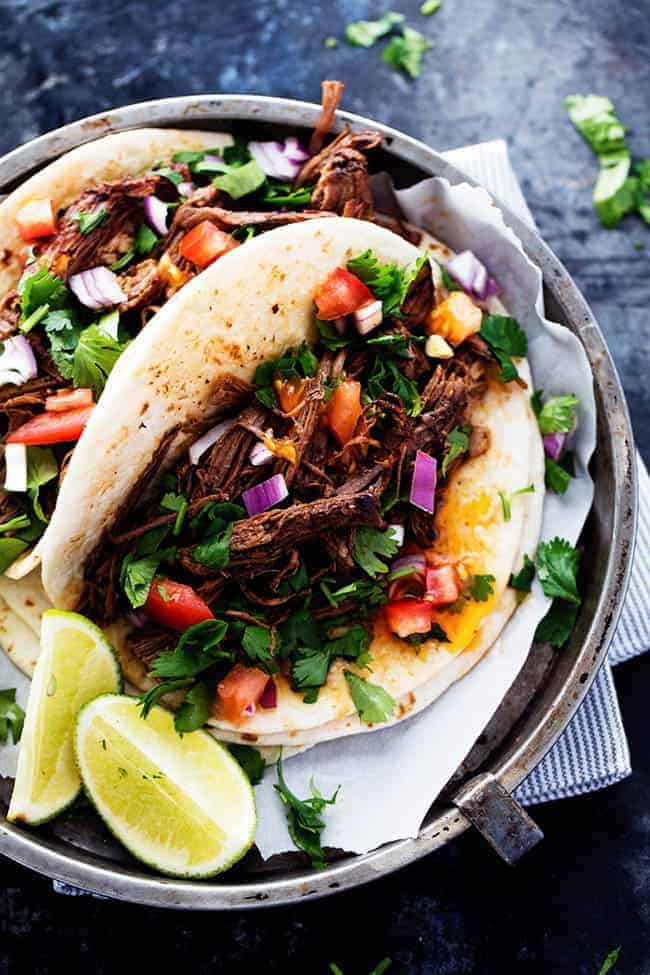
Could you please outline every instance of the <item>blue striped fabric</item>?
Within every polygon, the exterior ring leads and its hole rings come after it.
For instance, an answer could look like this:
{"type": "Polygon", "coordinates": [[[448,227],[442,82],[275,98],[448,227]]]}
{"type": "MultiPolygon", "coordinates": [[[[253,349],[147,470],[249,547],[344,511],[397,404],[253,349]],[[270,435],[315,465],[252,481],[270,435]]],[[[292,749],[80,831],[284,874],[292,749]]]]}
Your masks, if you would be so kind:
{"type": "MultiPolygon", "coordinates": [[[[532,804],[574,796],[606,787],[628,776],[631,771],[629,751],[610,667],[646,651],[650,646],[650,602],[648,594],[648,580],[650,576],[650,484],[647,471],[641,458],[637,457],[639,477],[639,525],[629,589],[617,631],[613,639],[608,660],[599,672],[583,704],[562,736],[515,793],[523,804],[532,804]]],[[[533,227],[534,221],[509,160],[506,143],[502,140],[456,149],[444,154],[450,161],[482,184],[533,227]]]]}

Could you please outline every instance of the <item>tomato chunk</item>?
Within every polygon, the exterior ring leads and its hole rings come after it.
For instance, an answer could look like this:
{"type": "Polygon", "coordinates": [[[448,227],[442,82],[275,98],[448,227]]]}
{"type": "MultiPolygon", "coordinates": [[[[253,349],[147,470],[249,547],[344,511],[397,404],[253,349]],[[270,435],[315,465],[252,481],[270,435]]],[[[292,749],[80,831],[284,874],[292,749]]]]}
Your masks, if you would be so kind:
{"type": "Polygon", "coordinates": [[[440,335],[454,346],[458,345],[471,335],[476,333],[480,330],[482,321],[482,311],[465,292],[457,291],[451,293],[447,298],[433,309],[429,316],[427,327],[427,333],[440,335]]]}
{"type": "Polygon", "coordinates": [[[459,598],[460,590],[456,569],[450,563],[436,567],[427,568],[425,575],[425,599],[431,606],[439,606],[451,604],[459,598]]]}
{"type": "Polygon", "coordinates": [[[238,246],[238,242],[229,234],[217,229],[209,220],[204,220],[182,237],[179,247],[180,255],[201,268],[206,267],[228,251],[238,246]]]}
{"type": "Polygon", "coordinates": [[[361,383],[354,380],[345,380],[335,388],[327,408],[327,424],[342,447],[353,438],[358,421],[363,411],[361,403],[361,383]]]}
{"type": "Polygon", "coordinates": [[[256,706],[262,697],[269,681],[269,675],[258,668],[245,666],[237,663],[217,686],[217,698],[221,715],[225,720],[237,724],[254,713],[256,706]]]}
{"type": "Polygon", "coordinates": [[[156,622],[182,632],[191,626],[215,618],[206,603],[194,590],[191,586],[175,582],[166,578],[156,577],[153,581],[143,608],[147,616],[156,622]]]}
{"type": "Polygon", "coordinates": [[[278,379],[274,381],[274,388],[282,410],[288,414],[301,403],[304,397],[305,391],[305,381],[298,379],[278,379]]]}
{"type": "Polygon", "coordinates": [[[391,631],[399,637],[404,638],[414,634],[423,633],[428,633],[431,628],[433,608],[429,602],[419,599],[406,598],[387,603],[384,609],[386,620],[391,631]]]}
{"type": "Polygon", "coordinates": [[[86,388],[78,388],[76,389],[59,391],[55,395],[47,397],[45,403],[45,410],[48,412],[59,413],[68,411],[77,408],[91,406],[93,403],[93,393],[92,389],[86,388]]]}
{"type": "Polygon", "coordinates": [[[55,219],[51,200],[48,198],[32,199],[20,209],[16,216],[16,221],[21,238],[27,242],[43,237],[52,235],[56,229],[55,219]]]}
{"type": "Polygon", "coordinates": [[[364,305],[375,300],[374,295],[359,278],[342,267],[338,267],[331,272],[325,281],[317,290],[314,299],[318,313],[318,317],[322,320],[332,320],[352,313],[364,305]]]}
{"type": "Polygon", "coordinates": [[[37,415],[12,433],[6,439],[6,443],[23,443],[29,445],[46,445],[59,443],[74,442],[78,440],[95,406],[91,405],[60,412],[45,412],[37,415]]]}

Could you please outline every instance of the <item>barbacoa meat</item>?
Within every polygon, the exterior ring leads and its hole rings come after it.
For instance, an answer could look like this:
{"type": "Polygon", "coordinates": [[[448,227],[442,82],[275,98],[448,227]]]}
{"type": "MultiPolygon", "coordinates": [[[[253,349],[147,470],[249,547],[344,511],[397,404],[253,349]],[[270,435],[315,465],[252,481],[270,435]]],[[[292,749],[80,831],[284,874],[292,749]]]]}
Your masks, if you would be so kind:
{"type": "Polygon", "coordinates": [[[330,144],[305,163],[295,180],[295,188],[317,183],[311,199],[311,205],[320,210],[332,211],[336,214],[364,219],[372,219],[374,209],[366,153],[382,144],[382,138],[380,134],[371,130],[352,132],[346,127],[330,144]]]}

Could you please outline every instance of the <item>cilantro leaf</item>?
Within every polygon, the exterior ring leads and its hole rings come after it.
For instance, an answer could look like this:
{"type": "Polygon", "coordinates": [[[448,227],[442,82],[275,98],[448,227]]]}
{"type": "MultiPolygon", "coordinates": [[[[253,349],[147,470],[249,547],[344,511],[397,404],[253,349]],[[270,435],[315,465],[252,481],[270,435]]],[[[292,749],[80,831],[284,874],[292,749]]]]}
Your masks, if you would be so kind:
{"type": "Polygon", "coordinates": [[[153,175],[158,175],[166,179],[176,186],[180,185],[184,180],[182,173],[167,166],[161,166],[151,171],[153,175]]]}
{"type": "Polygon", "coordinates": [[[346,26],[345,35],[347,41],[350,45],[368,48],[374,45],[376,41],[390,32],[394,26],[403,22],[405,18],[403,14],[392,11],[388,11],[383,17],[376,21],[359,21],[350,23],[346,26]]]}
{"type": "Polygon", "coordinates": [[[74,219],[78,220],[78,227],[80,232],[83,236],[87,236],[95,229],[106,225],[108,221],[108,210],[102,208],[95,211],[81,211],[75,215],[74,219]]]}
{"type": "Polygon", "coordinates": [[[330,666],[331,660],[330,654],[325,647],[305,648],[297,650],[292,656],[291,672],[292,686],[294,690],[299,690],[322,686],[326,681],[330,666]]]}
{"type": "Polygon", "coordinates": [[[469,593],[472,599],[478,602],[485,602],[493,595],[494,591],[495,576],[490,574],[478,574],[472,576],[469,582],[469,593]]]}
{"type": "Polygon", "coordinates": [[[292,184],[268,178],[266,183],[263,187],[260,196],[261,203],[272,204],[276,207],[289,207],[293,209],[309,205],[315,186],[305,186],[293,191],[292,184]]]}
{"type": "Polygon", "coordinates": [[[371,683],[345,668],[343,672],[347,681],[352,699],[361,721],[367,724],[385,722],[395,711],[395,700],[381,687],[371,683]]]}
{"type": "Polygon", "coordinates": [[[378,606],[386,602],[387,597],[385,589],[378,583],[363,579],[355,580],[333,591],[329,588],[329,584],[332,580],[326,578],[321,580],[320,585],[321,590],[330,604],[335,607],[348,600],[353,599],[372,606],[378,606]]]}
{"type": "Polygon", "coordinates": [[[16,537],[4,537],[0,539],[0,574],[4,573],[20,554],[28,548],[28,542],[16,537]]]}
{"type": "Polygon", "coordinates": [[[115,363],[126,347],[126,343],[121,343],[104,332],[96,325],[92,325],[82,331],[74,352],[72,377],[75,387],[81,387],[92,388],[96,398],[101,395],[108,377],[115,363]]]}
{"type": "Polygon", "coordinates": [[[578,606],[571,602],[561,599],[554,599],[548,612],[538,625],[535,634],[535,639],[542,642],[548,642],[557,649],[561,649],[569,638],[574,627],[578,611],[578,606]]]}
{"type": "Polygon", "coordinates": [[[521,495],[529,493],[534,493],[535,489],[534,485],[532,484],[524,488],[515,491],[508,494],[502,490],[498,492],[501,502],[502,507],[503,519],[507,522],[511,520],[511,503],[514,498],[521,495]]]}
{"type": "Polygon", "coordinates": [[[262,781],[266,765],[265,761],[260,752],[252,746],[236,744],[230,744],[228,747],[230,752],[242,768],[249,779],[251,785],[255,785],[262,781]]]}
{"type": "Polygon", "coordinates": [[[141,718],[146,719],[152,707],[165,695],[191,686],[194,681],[190,678],[179,678],[166,680],[154,685],[151,689],[138,698],[141,718]]]}
{"type": "Polygon", "coordinates": [[[30,527],[31,523],[29,516],[23,513],[21,513],[0,524],[0,534],[4,534],[8,532],[20,531],[21,529],[30,527]]]}
{"type": "Polygon", "coordinates": [[[567,540],[557,537],[548,542],[540,542],[537,551],[537,571],[539,580],[545,595],[549,597],[559,597],[578,606],[581,601],[577,588],[577,574],[579,562],[579,553],[567,540]]]}
{"type": "Polygon", "coordinates": [[[326,806],[335,804],[339,789],[329,799],[325,799],[312,781],[310,785],[312,794],[310,799],[301,800],[290,790],[284,778],[281,759],[279,757],[276,765],[278,782],[274,787],[287,809],[287,820],[289,833],[296,847],[308,854],[313,869],[324,869],[326,865],[321,844],[321,836],[325,826],[322,816],[326,806]]]}
{"type": "Polygon", "coordinates": [[[322,641],[322,637],[319,625],[306,606],[303,607],[292,614],[280,628],[282,642],[281,651],[282,656],[289,656],[299,648],[320,648],[322,641]]]}
{"type": "Polygon", "coordinates": [[[370,248],[355,258],[350,259],[347,263],[347,270],[360,278],[373,293],[376,298],[382,301],[383,313],[385,317],[399,317],[400,309],[411,285],[416,278],[427,259],[427,253],[421,254],[411,269],[401,268],[395,264],[380,264],[370,248]]]}
{"type": "Polygon", "coordinates": [[[523,565],[519,572],[511,574],[508,585],[519,592],[523,593],[527,593],[531,591],[532,584],[535,574],[535,564],[528,554],[524,554],[523,565]]]}
{"type": "Polygon", "coordinates": [[[44,306],[48,305],[48,310],[60,309],[72,300],[72,296],[62,279],[50,273],[45,266],[40,266],[37,270],[22,276],[18,289],[21,299],[21,326],[25,324],[32,315],[44,306]]]}
{"type": "Polygon", "coordinates": [[[185,699],[175,715],[174,722],[175,730],[181,735],[195,731],[205,725],[211,715],[212,692],[205,682],[197,682],[188,690],[185,699]]]}
{"type": "Polygon", "coordinates": [[[403,30],[403,36],[394,37],[384,50],[382,54],[382,60],[392,66],[397,70],[402,70],[413,79],[419,77],[422,58],[425,52],[433,46],[420,32],[406,26],[403,30]]]}
{"type": "Polygon", "coordinates": [[[25,716],[25,712],[16,701],[16,690],[12,688],[8,689],[0,690],[0,742],[7,743],[9,731],[11,731],[11,735],[13,744],[17,744],[21,737],[25,716]]]}
{"type": "Polygon", "coordinates": [[[488,315],[483,319],[479,333],[499,362],[501,369],[499,376],[501,382],[505,383],[518,379],[518,373],[511,357],[522,357],[526,355],[528,346],[527,337],[518,322],[509,316],[495,315],[488,315]]]}
{"type": "Polygon", "coordinates": [[[443,478],[447,473],[449,468],[452,463],[467,452],[469,448],[471,429],[469,426],[457,426],[447,436],[441,471],[443,478]]]}
{"type": "Polygon", "coordinates": [[[321,344],[327,349],[331,351],[336,351],[341,348],[347,347],[355,342],[355,337],[350,334],[340,334],[332,323],[328,321],[318,320],[316,322],[319,332],[321,344]]]}
{"type": "Polygon", "coordinates": [[[172,678],[193,677],[206,670],[217,662],[230,662],[234,660],[234,653],[221,645],[228,630],[228,623],[214,619],[201,622],[190,627],[183,632],[174,651],[163,651],[152,663],[150,674],[155,677],[172,678]]]}
{"type": "Polygon", "coordinates": [[[545,455],[545,481],[546,487],[554,493],[561,494],[565,493],[571,481],[573,476],[569,470],[561,463],[556,462],[551,458],[545,455]]]}
{"type": "Polygon", "coordinates": [[[318,360],[307,344],[303,342],[300,347],[287,349],[277,360],[268,360],[257,367],[253,381],[258,388],[255,395],[257,399],[270,409],[276,408],[277,403],[275,391],[273,384],[276,376],[286,380],[299,380],[314,376],[318,368],[318,360]]]}
{"type": "Polygon", "coordinates": [[[425,16],[431,15],[439,9],[443,0],[424,0],[420,7],[420,13],[425,16]]]}
{"type": "Polygon", "coordinates": [[[58,473],[57,461],[51,448],[34,446],[28,446],[27,451],[27,490],[32,502],[36,517],[43,522],[47,522],[48,520],[41,506],[39,494],[40,488],[57,477],[58,473]]]}
{"type": "Polygon", "coordinates": [[[579,403],[579,399],[573,394],[554,397],[545,402],[537,414],[538,423],[542,435],[563,432],[570,432],[574,425],[574,409],[579,403]]]}
{"type": "Polygon", "coordinates": [[[606,975],[611,971],[618,961],[621,949],[619,946],[608,954],[598,974],[599,975],[606,975]]]}
{"type": "Polygon", "coordinates": [[[278,667],[273,658],[273,638],[271,630],[266,626],[247,625],[244,630],[242,638],[242,647],[252,664],[269,674],[277,673],[278,667]]]}
{"type": "Polygon", "coordinates": [[[136,234],[135,241],[135,249],[137,254],[144,256],[149,255],[160,239],[149,226],[143,223],[139,228],[136,234]]]}
{"type": "Polygon", "coordinates": [[[129,553],[123,558],[120,574],[120,583],[133,608],[142,607],[146,602],[153,579],[161,563],[175,554],[175,549],[165,549],[138,559],[134,553],[129,553]]]}
{"type": "Polygon", "coordinates": [[[424,633],[414,633],[402,639],[409,644],[418,647],[423,643],[431,640],[435,640],[439,642],[447,643],[451,642],[444,629],[437,622],[433,622],[428,632],[424,633]]]}
{"type": "Polygon", "coordinates": [[[228,565],[230,557],[230,545],[234,528],[233,522],[226,524],[222,531],[216,531],[204,542],[196,546],[192,552],[192,556],[196,562],[215,568],[221,568],[228,565]]]}
{"type": "Polygon", "coordinates": [[[240,166],[230,167],[224,173],[213,180],[213,185],[228,194],[232,199],[236,200],[248,195],[261,187],[267,179],[264,172],[255,160],[251,159],[250,161],[240,166]]]}
{"type": "Polygon", "coordinates": [[[379,574],[387,572],[389,567],[377,556],[381,555],[389,559],[397,553],[399,545],[391,529],[382,532],[376,529],[361,526],[356,532],[353,556],[358,565],[373,579],[379,574]]]}
{"type": "Polygon", "coordinates": [[[381,356],[376,356],[366,386],[368,394],[371,399],[378,399],[390,393],[397,395],[403,402],[407,414],[411,417],[417,417],[421,411],[421,399],[415,382],[404,375],[402,366],[397,364],[391,359],[381,356]]]}

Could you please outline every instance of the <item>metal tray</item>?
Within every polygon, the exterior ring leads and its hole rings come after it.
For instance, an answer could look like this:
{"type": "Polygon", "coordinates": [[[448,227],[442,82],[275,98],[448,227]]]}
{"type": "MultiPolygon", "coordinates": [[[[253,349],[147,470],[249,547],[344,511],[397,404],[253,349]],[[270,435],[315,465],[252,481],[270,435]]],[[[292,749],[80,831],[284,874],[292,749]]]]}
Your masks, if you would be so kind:
{"type": "MultiPolygon", "coordinates": [[[[510,861],[542,836],[508,796],[544,756],[577,710],[604,658],[619,615],[630,568],[636,525],[636,475],[631,428],[623,391],[602,335],[586,303],[567,272],[545,243],[504,206],[504,217],[522,241],[526,253],[543,271],[547,316],[569,327],[581,339],[593,369],[598,415],[598,443],[591,470],[595,481],[594,505],[582,537],[584,550],[583,606],[572,639],[560,655],[538,645],[486,731],[427,816],[417,838],[394,842],[362,856],[337,853],[326,870],[314,874],[296,854],[276,857],[264,864],[254,851],[221,880],[194,882],[160,878],[128,857],[83,804],[47,828],[33,831],[6,823],[3,813],[12,783],[0,779],[0,853],[43,874],[101,894],[142,904],[191,909],[237,909],[301,901],[360,885],[418,859],[460,835],[473,822],[510,861]]],[[[314,104],[269,97],[200,95],[145,102],[86,118],[38,138],[0,158],[0,193],[6,193],[32,173],[67,150],[108,133],[141,126],[173,126],[223,129],[269,136],[275,131],[312,129],[320,107],[314,104]]],[[[388,127],[342,111],[335,126],[372,127],[384,133],[386,150],[379,165],[392,173],[399,186],[429,175],[442,175],[453,183],[471,180],[422,143],[388,127]]]]}

